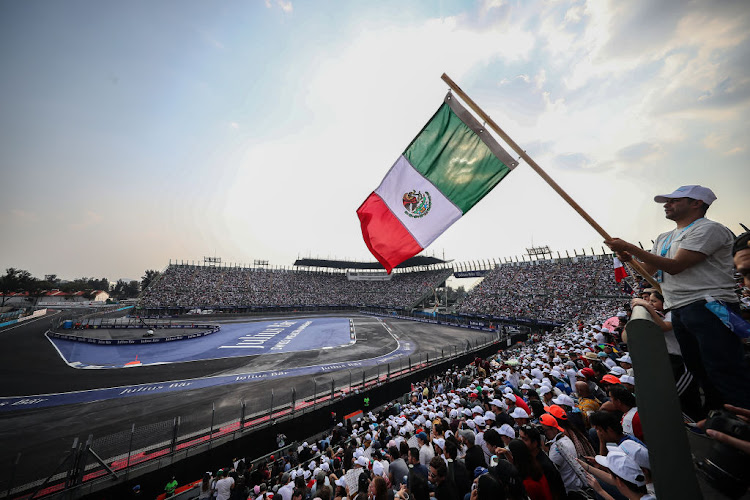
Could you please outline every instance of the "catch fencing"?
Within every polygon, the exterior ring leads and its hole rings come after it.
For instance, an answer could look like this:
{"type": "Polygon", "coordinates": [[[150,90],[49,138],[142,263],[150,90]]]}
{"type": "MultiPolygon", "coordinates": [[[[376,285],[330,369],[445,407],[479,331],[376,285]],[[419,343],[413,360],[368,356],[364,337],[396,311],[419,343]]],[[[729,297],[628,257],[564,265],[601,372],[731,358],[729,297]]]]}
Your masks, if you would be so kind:
{"type": "Polygon", "coordinates": [[[134,425],[110,435],[75,438],[69,448],[56,454],[50,449],[47,458],[57,458],[57,467],[43,465],[37,455],[26,457],[21,452],[4,472],[9,475],[0,482],[0,498],[28,499],[33,498],[78,498],[110,486],[113,479],[125,479],[166,467],[178,461],[201,453],[247,434],[316,410],[390,382],[414,375],[433,366],[448,362],[466,354],[484,349],[493,344],[502,347],[510,346],[511,339],[487,332],[472,341],[439,350],[401,357],[389,363],[363,369],[345,369],[332,372],[324,379],[311,377],[286,390],[270,390],[267,397],[241,401],[236,405],[212,405],[211,409],[145,425],[134,425]]]}

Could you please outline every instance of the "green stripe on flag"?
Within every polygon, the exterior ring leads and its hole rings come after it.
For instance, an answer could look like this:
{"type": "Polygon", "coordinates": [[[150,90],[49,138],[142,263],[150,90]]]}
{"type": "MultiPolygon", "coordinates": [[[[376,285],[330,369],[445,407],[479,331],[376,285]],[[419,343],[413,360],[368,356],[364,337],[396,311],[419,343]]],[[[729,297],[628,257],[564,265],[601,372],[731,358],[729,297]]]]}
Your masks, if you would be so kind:
{"type": "MultiPolygon", "coordinates": [[[[404,155],[414,168],[431,182],[464,213],[465,213],[479,201],[503,179],[517,163],[508,156],[510,165],[501,161],[484,142],[497,144],[494,140],[468,112],[462,113],[466,119],[474,121],[471,128],[455,114],[446,101],[405,151],[404,155]],[[487,135],[483,140],[474,130],[487,135]]],[[[452,107],[458,103],[453,99],[452,107]]],[[[445,100],[451,99],[450,94],[445,100]]]]}

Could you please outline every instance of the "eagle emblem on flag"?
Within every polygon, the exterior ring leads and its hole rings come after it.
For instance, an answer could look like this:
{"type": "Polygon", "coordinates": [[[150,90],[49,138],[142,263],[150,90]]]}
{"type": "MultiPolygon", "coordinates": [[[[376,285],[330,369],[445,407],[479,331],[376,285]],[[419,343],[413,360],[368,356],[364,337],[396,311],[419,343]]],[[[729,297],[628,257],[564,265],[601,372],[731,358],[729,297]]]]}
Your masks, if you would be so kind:
{"type": "Polygon", "coordinates": [[[405,210],[405,214],[413,218],[420,218],[426,215],[430,211],[431,205],[431,196],[427,190],[424,194],[420,191],[413,190],[404,194],[402,200],[405,210]]]}

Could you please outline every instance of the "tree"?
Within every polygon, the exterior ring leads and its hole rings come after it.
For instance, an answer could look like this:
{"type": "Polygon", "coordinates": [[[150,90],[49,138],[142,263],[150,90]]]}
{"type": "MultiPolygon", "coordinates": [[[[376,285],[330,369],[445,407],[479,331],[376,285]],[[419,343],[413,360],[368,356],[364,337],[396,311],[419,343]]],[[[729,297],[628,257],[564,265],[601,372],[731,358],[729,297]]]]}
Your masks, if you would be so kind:
{"type": "Polygon", "coordinates": [[[160,274],[157,270],[146,270],[144,275],[141,280],[141,290],[145,290],[160,274]]]}
{"type": "Polygon", "coordinates": [[[113,287],[111,294],[114,298],[118,299],[122,299],[126,298],[125,292],[125,288],[127,284],[123,279],[119,279],[113,287]]]}
{"type": "Polygon", "coordinates": [[[103,277],[99,280],[92,279],[89,283],[91,289],[95,290],[99,290],[103,291],[108,292],[110,287],[108,278],[103,277]]]}
{"type": "Polygon", "coordinates": [[[7,268],[4,276],[0,277],[0,292],[2,292],[2,303],[0,303],[0,307],[5,305],[7,297],[10,293],[27,291],[29,283],[33,279],[29,271],[12,268],[7,268]]]}
{"type": "Polygon", "coordinates": [[[131,280],[126,286],[126,293],[128,298],[133,298],[137,297],[140,292],[140,285],[138,281],[134,280],[131,280]]]}
{"type": "Polygon", "coordinates": [[[121,279],[113,286],[112,295],[119,300],[124,299],[137,297],[139,290],[139,282],[134,280],[127,282],[121,279]]]}
{"type": "Polygon", "coordinates": [[[29,294],[28,300],[32,302],[35,307],[39,300],[44,294],[44,293],[48,288],[48,283],[45,281],[32,277],[28,281],[26,287],[29,294]]]}
{"type": "Polygon", "coordinates": [[[56,274],[47,274],[49,275],[45,275],[44,281],[48,283],[50,288],[52,289],[56,288],[59,284],[61,280],[58,278],[56,274]]]}

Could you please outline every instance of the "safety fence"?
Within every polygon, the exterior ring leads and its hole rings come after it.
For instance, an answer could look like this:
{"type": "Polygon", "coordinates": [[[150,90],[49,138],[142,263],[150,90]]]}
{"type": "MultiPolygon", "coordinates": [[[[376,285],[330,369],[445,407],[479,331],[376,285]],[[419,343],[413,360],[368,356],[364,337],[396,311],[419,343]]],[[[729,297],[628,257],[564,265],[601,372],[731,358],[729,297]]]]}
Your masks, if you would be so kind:
{"type": "Polygon", "coordinates": [[[20,452],[4,471],[9,475],[0,482],[0,498],[26,499],[67,495],[71,498],[77,498],[111,485],[112,479],[135,476],[166,467],[180,460],[197,455],[217,446],[270,426],[320,409],[387,383],[415,375],[419,372],[493,345],[510,346],[510,339],[487,333],[465,344],[396,358],[390,362],[366,368],[357,368],[357,362],[341,362],[342,367],[323,376],[295,379],[295,385],[285,390],[269,389],[267,396],[239,401],[237,405],[213,404],[210,409],[144,425],[133,425],[116,433],[104,436],[76,437],[68,449],[46,450],[45,461],[33,454],[27,458],[20,452]]]}

